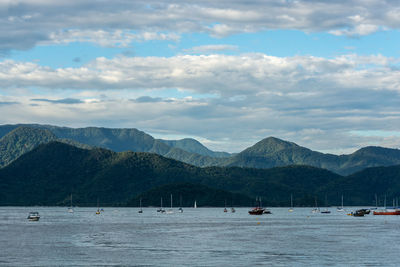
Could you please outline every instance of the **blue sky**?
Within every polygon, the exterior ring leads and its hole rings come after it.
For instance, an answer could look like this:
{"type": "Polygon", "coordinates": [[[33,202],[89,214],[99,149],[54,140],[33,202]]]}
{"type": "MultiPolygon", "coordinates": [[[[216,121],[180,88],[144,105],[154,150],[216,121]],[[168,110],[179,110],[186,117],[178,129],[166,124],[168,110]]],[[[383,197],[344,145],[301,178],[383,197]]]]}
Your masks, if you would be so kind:
{"type": "Polygon", "coordinates": [[[393,1],[311,1],[230,1],[113,1],[107,2],[83,0],[64,3],[42,0],[4,2],[0,3],[0,104],[0,124],[27,123],[42,123],[73,127],[99,126],[104,127],[131,127],[140,129],[156,137],[170,139],[188,137],[196,138],[211,149],[237,152],[268,136],[272,136],[291,141],[318,151],[339,154],[352,152],[364,146],[375,145],[399,148],[400,60],[400,5],[393,1]]]}

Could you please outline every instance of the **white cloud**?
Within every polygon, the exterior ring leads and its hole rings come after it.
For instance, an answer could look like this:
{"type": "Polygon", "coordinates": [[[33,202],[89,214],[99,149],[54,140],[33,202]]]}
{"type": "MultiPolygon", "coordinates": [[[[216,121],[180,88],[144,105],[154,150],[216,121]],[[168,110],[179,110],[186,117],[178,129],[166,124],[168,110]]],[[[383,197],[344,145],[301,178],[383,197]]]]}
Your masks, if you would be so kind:
{"type": "Polygon", "coordinates": [[[175,0],[166,2],[157,0],[141,1],[129,1],[117,0],[110,2],[87,0],[79,1],[19,1],[1,2],[0,9],[0,51],[8,51],[14,49],[28,49],[40,43],[54,43],[78,41],[93,42],[106,46],[127,46],[132,40],[177,40],[181,33],[196,32],[208,33],[217,37],[221,37],[236,33],[251,32],[279,29],[293,29],[309,32],[328,32],[338,35],[358,36],[370,34],[380,30],[400,28],[399,9],[397,1],[385,1],[375,0],[363,1],[359,0],[313,1],[300,0],[296,1],[255,1],[251,3],[247,1],[211,1],[191,2],[175,0]]]}
{"type": "Polygon", "coordinates": [[[217,44],[215,45],[206,45],[193,47],[189,49],[185,49],[184,51],[185,53],[194,54],[208,54],[217,52],[236,51],[238,50],[238,46],[232,45],[221,44],[217,44]]]}
{"type": "Polygon", "coordinates": [[[33,122],[72,126],[76,127],[91,125],[111,127],[135,127],[151,133],[169,133],[182,136],[200,136],[207,140],[213,149],[237,152],[267,136],[274,136],[289,140],[317,150],[346,153],[363,146],[373,144],[400,147],[400,143],[395,137],[365,136],[355,136],[353,132],[378,131],[397,132],[400,124],[400,115],[398,111],[400,88],[400,72],[390,65],[398,63],[398,59],[378,55],[368,56],[347,55],[329,59],[309,56],[275,57],[262,54],[245,54],[236,56],[217,55],[199,56],[190,55],[170,57],[119,57],[111,59],[99,58],[79,68],[51,68],[29,63],[6,60],[0,62],[0,114],[8,114],[0,118],[0,123],[33,122]],[[170,88],[177,88],[181,94],[170,95],[170,88]]]}

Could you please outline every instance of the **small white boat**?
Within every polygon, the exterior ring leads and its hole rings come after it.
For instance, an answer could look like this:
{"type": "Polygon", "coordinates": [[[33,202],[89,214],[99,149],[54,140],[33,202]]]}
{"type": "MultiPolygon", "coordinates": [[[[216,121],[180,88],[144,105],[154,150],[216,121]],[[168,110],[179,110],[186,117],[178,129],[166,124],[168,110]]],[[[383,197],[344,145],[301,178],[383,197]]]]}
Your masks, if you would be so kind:
{"type": "Polygon", "coordinates": [[[72,205],[72,195],[71,193],[70,200],[70,207],[68,208],[68,212],[71,213],[75,212],[74,211],[72,205]]]}
{"type": "Polygon", "coordinates": [[[342,194],[341,201],[341,207],[337,207],[337,212],[343,212],[344,211],[343,200],[343,196],[342,194]]]}
{"type": "Polygon", "coordinates": [[[172,206],[173,201],[172,200],[172,193],[170,196],[170,207],[171,205],[170,209],[169,209],[165,212],[168,214],[173,214],[174,212],[172,206]]]}
{"type": "Polygon", "coordinates": [[[29,221],[39,221],[40,217],[39,213],[37,212],[30,212],[27,218],[29,221]]]}
{"type": "Polygon", "coordinates": [[[196,199],[194,203],[194,208],[197,208],[197,204],[196,199]]]}

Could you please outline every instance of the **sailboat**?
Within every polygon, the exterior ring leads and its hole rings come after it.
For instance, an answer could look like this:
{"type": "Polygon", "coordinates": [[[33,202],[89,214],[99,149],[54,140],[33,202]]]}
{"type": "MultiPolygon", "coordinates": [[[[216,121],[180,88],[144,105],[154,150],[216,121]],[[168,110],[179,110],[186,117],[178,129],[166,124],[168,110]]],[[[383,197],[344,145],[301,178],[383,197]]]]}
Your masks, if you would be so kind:
{"type": "Polygon", "coordinates": [[[172,207],[172,202],[173,204],[172,197],[172,193],[170,196],[170,202],[171,208],[169,210],[168,209],[166,213],[169,214],[170,214],[174,213],[172,207]]]}
{"type": "Polygon", "coordinates": [[[163,208],[163,200],[161,196],[161,203],[160,208],[156,211],[158,212],[165,213],[165,210],[163,208]]]}
{"type": "Polygon", "coordinates": [[[140,198],[140,211],[139,209],[138,213],[143,213],[142,206],[142,198],[140,198]]]}
{"type": "Polygon", "coordinates": [[[343,212],[344,211],[343,200],[343,194],[341,197],[341,207],[339,207],[337,208],[337,212],[343,212]]]}
{"type": "Polygon", "coordinates": [[[182,196],[180,196],[180,206],[178,210],[181,214],[183,212],[182,203],[182,196]]]}
{"type": "Polygon", "coordinates": [[[72,205],[72,195],[71,193],[70,200],[70,207],[68,208],[68,212],[71,213],[75,212],[74,211],[72,205]]]}
{"type": "Polygon", "coordinates": [[[229,211],[226,209],[226,199],[225,202],[224,211],[225,213],[229,211]]]}
{"type": "Polygon", "coordinates": [[[312,211],[312,213],[319,213],[320,211],[320,210],[317,204],[317,199],[315,196],[315,207],[312,211]]]}
{"type": "Polygon", "coordinates": [[[288,211],[291,212],[293,212],[294,211],[293,206],[293,198],[291,193],[291,205],[288,211]]]}
{"type": "Polygon", "coordinates": [[[322,211],[320,212],[323,214],[330,214],[331,212],[328,208],[327,194],[326,196],[325,194],[325,204],[326,208],[322,211]]]}
{"type": "Polygon", "coordinates": [[[96,215],[99,215],[100,214],[99,203],[99,199],[97,199],[97,208],[96,215]]]}
{"type": "Polygon", "coordinates": [[[197,203],[195,199],[194,206],[195,210],[197,207],[197,203]]]}

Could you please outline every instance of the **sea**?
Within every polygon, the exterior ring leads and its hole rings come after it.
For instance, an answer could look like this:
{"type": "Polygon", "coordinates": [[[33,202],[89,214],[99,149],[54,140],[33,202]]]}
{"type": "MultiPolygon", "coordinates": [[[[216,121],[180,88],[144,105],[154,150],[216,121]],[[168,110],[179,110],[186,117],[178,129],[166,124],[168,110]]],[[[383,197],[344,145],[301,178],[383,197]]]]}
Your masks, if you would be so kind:
{"type": "Polygon", "coordinates": [[[184,213],[179,213],[177,208],[170,214],[158,213],[156,208],[144,208],[142,214],[138,213],[139,208],[105,208],[98,216],[95,212],[97,208],[75,207],[73,213],[68,213],[66,207],[0,207],[0,266],[399,266],[400,238],[400,216],[377,216],[353,217],[345,214],[358,208],[346,208],[346,212],[337,212],[335,208],[331,208],[331,214],[313,214],[310,208],[294,208],[294,212],[289,212],[287,208],[270,208],[272,214],[257,216],[248,214],[248,208],[237,208],[235,213],[224,213],[222,208],[184,208],[184,213]],[[32,211],[38,211],[42,217],[37,222],[27,221],[27,214],[32,211]]]}

